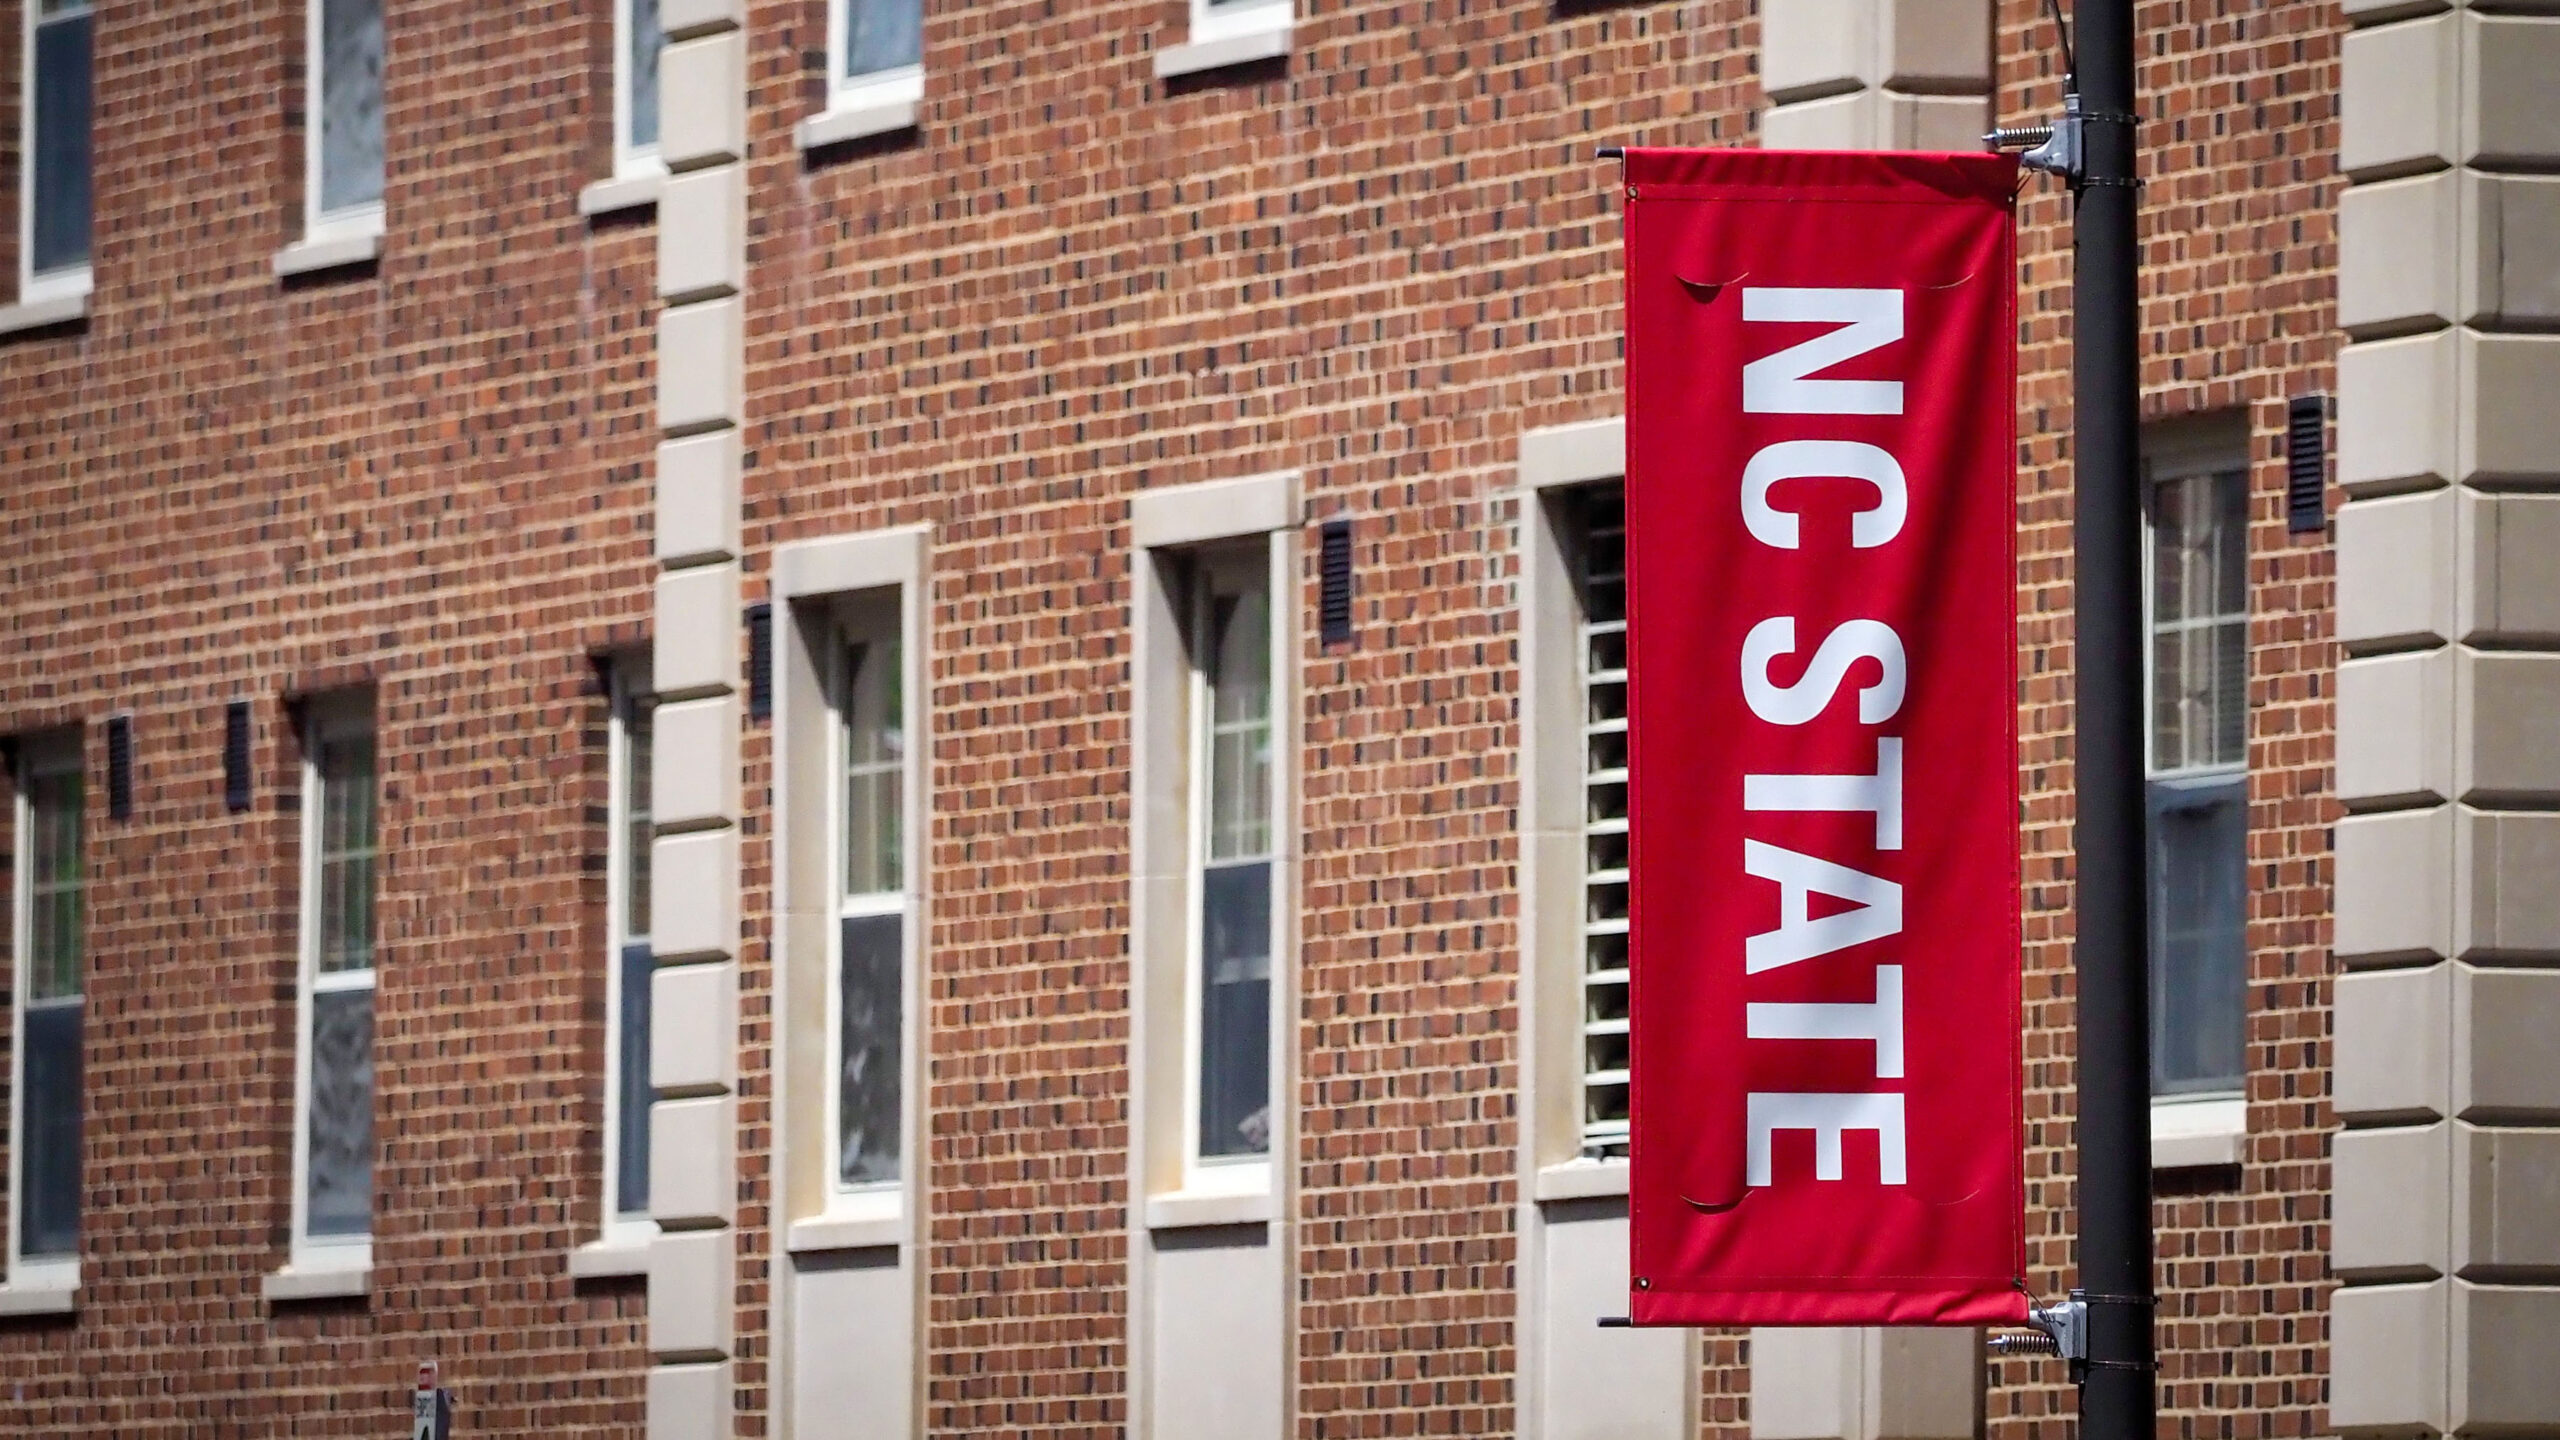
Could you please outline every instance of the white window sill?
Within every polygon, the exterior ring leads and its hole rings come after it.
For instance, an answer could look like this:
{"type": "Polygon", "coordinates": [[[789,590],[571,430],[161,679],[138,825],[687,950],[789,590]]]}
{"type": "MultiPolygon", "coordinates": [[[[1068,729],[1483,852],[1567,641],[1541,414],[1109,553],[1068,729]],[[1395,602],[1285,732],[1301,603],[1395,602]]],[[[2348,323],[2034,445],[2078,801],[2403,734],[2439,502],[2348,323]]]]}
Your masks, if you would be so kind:
{"type": "Polygon", "coordinates": [[[1627,1161],[1579,1159],[1543,1167],[1534,1175],[1533,1198],[1541,1202],[1623,1197],[1629,1193],[1629,1166],[1627,1161]]]}
{"type": "Polygon", "coordinates": [[[1291,28],[1285,14],[1270,27],[1177,45],[1155,51],[1153,64],[1155,78],[1165,80],[1284,57],[1290,53],[1291,28]]]}
{"type": "Polygon", "coordinates": [[[43,296],[0,307],[0,335],[44,328],[85,319],[89,313],[90,291],[85,285],[76,290],[43,296]]]}
{"type": "Polygon", "coordinates": [[[77,1312],[80,1294],[78,1267],[74,1264],[56,1270],[49,1266],[35,1274],[23,1273],[0,1286],[0,1318],[70,1315],[77,1312]]]}
{"type": "Polygon", "coordinates": [[[660,199],[665,177],[663,170],[640,170],[632,173],[592,183],[582,188],[577,198],[577,213],[589,218],[631,210],[655,206],[660,199]]]}
{"type": "Polygon", "coordinates": [[[785,1249],[793,1254],[895,1246],[906,1238],[904,1221],[902,1215],[891,1213],[862,1216],[822,1216],[793,1222],[787,1231],[785,1249]]]}
{"type": "Polygon", "coordinates": [[[567,1271],[574,1279],[591,1279],[644,1276],[648,1271],[650,1248],[655,1230],[635,1228],[575,1247],[568,1254],[567,1271]]]}
{"type": "Polygon", "coordinates": [[[2234,1166],[2240,1163],[2247,1130],[2246,1098],[2231,1096],[2206,1098],[2154,1100],[2151,1109],[2151,1162],[2153,1170],[2168,1170],[2234,1166]]]}
{"type": "Polygon", "coordinates": [[[795,130],[796,147],[803,152],[851,141],[912,130],[918,124],[918,102],[913,99],[890,99],[867,102],[841,102],[801,122],[795,130]]]}
{"type": "Polygon", "coordinates": [[[274,270],[279,279],[378,261],[383,249],[383,235],[378,229],[333,234],[325,233],[306,237],[287,246],[274,257],[274,270]]]}
{"type": "Polygon", "coordinates": [[[1269,1223],[1279,1218],[1278,1199],[1267,1189],[1231,1193],[1184,1191],[1149,1196],[1145,1205],[1146,1225],[1153,1230],[1269,1223]]]}
{"type": "Polygon", "coordinates": [[[369,1244],[358,1246],[350,1245],[336,1251],[325,1249],[302,1254],[284,1268],[264,1277],[263,1296],[271,1302],[363,1297],[370,1293],[371,1271],[371,1248],[369,1244]]]}

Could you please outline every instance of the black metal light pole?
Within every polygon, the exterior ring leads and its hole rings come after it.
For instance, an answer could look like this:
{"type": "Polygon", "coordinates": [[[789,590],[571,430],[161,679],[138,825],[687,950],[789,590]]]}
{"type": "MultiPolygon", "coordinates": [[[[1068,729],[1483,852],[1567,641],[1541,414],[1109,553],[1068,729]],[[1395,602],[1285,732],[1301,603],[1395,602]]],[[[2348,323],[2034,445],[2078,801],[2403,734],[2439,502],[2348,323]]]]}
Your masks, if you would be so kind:
{"type": "Polygon", "coordinates": [[[2138,448],[2134,27],[2130,0],[2077,0],[2072,33],[2081,102],[2081,170],[2075,190],[2074,360],[2076,909],[2079,1267],[2087,1302],[2087,1368],[2082,1390],[2082,1435],[2089,1440],[2153,1440],[2156,1413],[2149,1136],[2149,1022],[2141,561],[2142,527],[2138,448]]]}

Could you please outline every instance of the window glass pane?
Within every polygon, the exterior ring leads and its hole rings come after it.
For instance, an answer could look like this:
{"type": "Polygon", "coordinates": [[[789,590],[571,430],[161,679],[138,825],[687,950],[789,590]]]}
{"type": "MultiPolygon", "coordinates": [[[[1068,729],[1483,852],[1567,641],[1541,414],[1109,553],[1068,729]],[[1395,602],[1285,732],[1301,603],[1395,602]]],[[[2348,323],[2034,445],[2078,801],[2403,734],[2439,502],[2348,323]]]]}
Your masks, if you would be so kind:
{"type": "Polygon", "coordinates": [[[81,1053],[83,1006],[77,999],[29,1005],[24,1012],[24,1150],[22,1160],[19,1240],[21,1253],[34,1257],[75,1254],[80,1201],[81,1053]]]}
{"type": "Polygon", "coordinates": [[[369,987],[313,993],[312,1001],[306,1228],[311,1235],[360,1235],[369,1232],[371,1208],[373,1109],[373,992],[369,987]]]}
{"type": "Polygon", "coordinates": [[[1271,662],[1267,578],[1259,565],[1213,576],[1207,593],[1209,726],[1208,784],[1209,812],[1208,856],[1212,861],[1266,855],[1271,851],[1271,662]]]}
{"type": "Polygon", "coordinates": [[[654,734],[654,707],[645,697],[627,696],[623,700],[624,760],[623,792],[624,934],[626,938],[647,937],[651,928],[652,769],[654,734]]]}
{"type": "Polygon", "coordinates": [[[899,1177],[900,1147],[903,917],[891,914],[847,917],[840,922],[839,1181],[848,1186],[894,1181],[899,1177]]]}
{"type": "Polygon", "coordinates": [[[321,4],[320,109],[320,208],[327,214],[379,201],[383,191],[384,159],[382,75],[383,41],[380,0],[317,0],[321,4]]]}
{"type": "Polygon", "coordinates": [[[658,140],[658,100],[660,53],[663,45],[659,15],[659,0],[629,0],[629,11],[627,72],[629,89],[629,143],[638,149],[654,146],[658,140]]]}
{"type": "Polygon", "coordinates": [[[842,700],[846,762],[845,819],[846,895],[895,893],[902,886],[901,817],[904,752],[902,724],[903,708],[899,647],[893,639],[847,646],[844,659],[845,693],[842,700]]]}
{"type": "Polygon", "coordinates": [[[845,76],[858,77],[919,64],[921,53],[921,0],[841,0],[846,6],[845,76]]]}
{"type": "Polygon", "coordinates": [[[374,750],[369,734],[322,739],[318,766],[321,790],[320,913],[317,964],[322,974],[369,969],[373,965],[374,847],[374,750]]]}
{"type": "Polygon", "coordinates": [[[32,45],[32,148],[28,168],[32,178],[30,229],[30,269],[38,274],[88,263],[91,225],[91,15],[81,13],[41,22],[35,28],[32,45]]]}
{"type": "Polygon", "coordinates": [[[2152,796],[2153,866],[2153,1088],[2160,1094],[2234,1089],[2244,1073],[2246,814],[2244,781],[2236,780],[2204,789],[2183,789],[2155,783],[2152,796]]]}
{"type": "Polygon", "coordinates": [[[650,1109],[653,1099],[650,1071],[653,955],[647,942],[624,945],[617,960],[620,966],[616,1198],[618,1211],[625,1215],[645,1214],[649,1201],[650,1109]]]}
{"type": "Polygon", "coordinates": [[[2231,468],[2215,474],[2175,478],[2156,484],[2152,496],[2152,766],[2160,772],[2242,764],[2247,756],[2247,545],[2245,468],[2231,468]]]}
{"type": "Polygon", "coordinates": [[[32,831],[29,861],[31,923],[28,992],[30,1001],[79,996],[84,969],[82,956],[84,865],[82,846],[84,782],[75,754],[68,765],[32,770],[26,781],[32,831]]]}
{"type": "Polygon", "coordinates": [[[1581,491],[1566,524],[1585,640],[1579,650],[1584,707],[1585,862],[1583,932],[1582,1153],[1594,1157],[1624,1156],[1628,1144],[1627,1029],[1627,818],[1624,528],[1623,491],[1615,485],[1581,491]]]}
{"type": "Polygon", "coordinates": [[[1269,1147],[1269,981],[1271,965],[1271,865],[1267,862],[1208,867],[1203,873],[1198,1154],[1205,1159],[1267,1154],[1269,1147]]]}

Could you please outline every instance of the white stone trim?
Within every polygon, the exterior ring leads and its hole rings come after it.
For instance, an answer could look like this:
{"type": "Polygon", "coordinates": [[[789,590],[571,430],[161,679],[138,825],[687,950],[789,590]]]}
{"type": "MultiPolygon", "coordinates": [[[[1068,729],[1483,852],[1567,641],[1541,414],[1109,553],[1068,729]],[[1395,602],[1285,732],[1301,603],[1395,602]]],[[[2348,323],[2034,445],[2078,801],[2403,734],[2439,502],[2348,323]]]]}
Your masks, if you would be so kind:
{"type": "MultiPolygon", "coordinates": [[[[13,1278],[8,1284],[0,1284],[0,1317],[25,1317],[75,1314],[78,1310],[81,1294],[76,1265],[65,1282],[47,1278],[13,1278]]],[[[271,1282],[277,1277],[270,1275],[266,1279],[271,1282]]]]}
{"type": "Polygon", "coordinates": [[[573,1279],[594,1279],[643,1276],[647,1274],[650,1250],[656,1231],[653,1224],[647,1231],[637,1234],[610,1235],[577,1247],[568,1252],[567,1271],[573,1279]]]}
{"type": "Polygon", "coordinates": [[[922,524],[791,542],[775,547],[772,560],[772,592],[777,605],[864,590],[922,586],[929,563],[930,527],[922,524]]]}
{"type": "Polygon", "coordinates": [[[1521,489],[1528,491],[1621,479],[1626,470],[1626,427],[1624,419],[1612,418],[1530,429],[1521,436],[1518,476],[1521,489]]]}
{"type": "Polygon", "coordinates": [[[1272,6],[1284,17],[1279,24],[1224,36],[1168,46],[1154,52],[1153,73],[1159,81],[1286,57],[1292,50],[1292,26],[1286,21],[1287,6],[1272,6]]]}
{"type": "Polygon", "coordinates": [[[33,298],[0,307],[0,335],[7,335],[86,319],[90,312],[91,287],[84,283],[75,289],[41,298],[33,298]]]}
{"type": "Polygon", "coordinates": [[[1145,1203],[1146,1227],[1155,1230],[1268,1223],[1281,1218],[1276,1196],[1267,1188],[1231,1193],[1207,1192],[1171,1192],[1147,1196],[1145,1203]]]}
{"type": "Polygon", "coordinates": [[[833,106],[800,122],[793,131],[796,147],[804,152],[862,139],[908,131],[917,128],[920,102],[914,99],[893,99],[866,104],[833,106]]]}
{"type": "Polygon", "coordinates": [[[292,1264],[263,1276],[261,1292],[270,1303],[368,1296],[371,1279],[370,1242],[359,1245],[322,1246],[297,1255],[292,1264]]]}
{"type": "Polygon", "coordinates": [[[2238,1095],[2195,1098],[2157,1098],[2151,1103],[2150,1150],[2152,1169],[2163,1170],[2237,1165],[2242,1162],[2247,1128],[2247,1101],[2238,1095]]]}
{"type": "Polygon", "coordinates": [[[1531,1190],[1533,1199],[1540,1203],[1623,1197],[1629,1194],[1630,1167],[1626,1161],[1615,1159],[1578,1159],[1540,1166],[1535,1170],[1531,1190]]]}
{"type": "Polygon", "coordinates": [[[379,212],[373,215],[370,227],[318,232],[285,246],[273,258],[274,273],[281,279],[350,266],[372,264],[380,258],[385,245],[379,212]]]}
{"type": "MultiPolygon", "coordinates": [[[[1238,478],[1139,491],[1132,496],[1132,544],[1141,551],[1167,549],[1296,529],[1299,524],[1297,495],[1300,472],[1288,469],[1238,478]]],[[[1278,613],[1280,589],[1274,587],[1274,611],[1278,613]]]]}
{"type": "Polygon", "coordinates": [[[589,183],[579,191],[576,207],[579,214],[588,218],[657,205],[666,177],[662,169],[639,169],[631,173],[589,183]]]}

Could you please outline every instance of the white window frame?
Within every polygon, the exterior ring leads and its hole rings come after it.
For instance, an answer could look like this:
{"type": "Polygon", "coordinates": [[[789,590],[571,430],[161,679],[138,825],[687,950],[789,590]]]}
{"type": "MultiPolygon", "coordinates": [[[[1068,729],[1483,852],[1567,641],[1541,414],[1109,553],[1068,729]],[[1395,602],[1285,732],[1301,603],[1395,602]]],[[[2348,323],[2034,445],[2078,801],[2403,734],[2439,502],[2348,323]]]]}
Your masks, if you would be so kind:
{"type": "MultiPolygon", "coordinates": [[[[2145,436],[2141,478],[2142,738],[2146,812],[2156,781],[2208,781],[2236,778],[2243,784],[2245,870],[2248,760],[2245,692],[2243,698],[2243,759],[2232,764],[2157,767],[2155,631],[2156,522],[2158,487],[2165,482],[2217,475],[2238,469],[2245,497],[2252,468],[2248,434],[2241,417],[2212,417],[2145,436]]],[[[2241,1015],[2244,1037],[2241,1082],[2233,1088],[2151,1096],[2151,1156],[2155,1170],[2239,1164],[2247,1130],[2247,917],[2244,907],[2241,1015]]],[[[2248,602],[2246,574],[2250,520],[2243,509],[2244,635],[2248,602]]],[[[2146,841],[2143,883],[2148,896],[2153,885],[2151,842],[2146,841]]]]}
{"type": "MultiPolygon", "coordinates": [[[[924,69],[921,62],[857,76],[846,75],[849,6],[857,0],[828,0],[828,56],[829,66],[825,115],[846,115],[908,107],[905,124],[913,124],[912,107],[922,101],[924,69]]],[[[883,124],[883,129],[902,127],[883,124]]]]}
{"type": "MultiPolygon", "coordinates": [[[[17,767],[14,812],[17,862],[12,904],[11,1045],[8,1110],[9,1146],[7,1182],[10,1202],[6,1231],[6,1274],[0,1277],[0,1294],[13,1298],[23,1293],[38,1300],[38,1310],[69,1309],[68,1298],[77,1289],[80,1277],[79,1255],[28,1257],[22,1253],[23,1139],[27,1132],[24,1109],[26,1047],[17,1038],[25,1035],[33,944],[33,893],[34,807],[30,791],[37,773],[79,772],[84,764],[81,740],[77,731],[37,737],[25,743],[17,767]],[[59,1304],[43,1303],[46,1297],[62,1297],[59,1304]]],[[[0,1314],[15,1307],[0,1304],[0,1314]]],[[[81,963],[85,972],[85,937],[81,963]]],[[[84,814],[82,844],[86,843],[84,814]]]]}
{"type": "Polygon", "coordinates": [[[903,598],[897,591],[875,589],[842,595],[831,605],[825,681],[829,712],[827,813],[831,897],[825,1006],[824,1173],[827,1183],[826,1220],[858,1222],[896,1220],[916,1162],[917,1126],[910,1122],[914,1086],[920,1081],[911,1016],[922,999],[908,957],[916,952],[917,913],[913,900],[916,847],[909,797],[917,778],[914,732],[916,676],[902,629],[903,598]],[[901,921],[900,1173],[889,1179],[850,1185],[842,1181],[843,920],[896,914],[901,921]],[[849,823],[847,788],[853,676],[846,671],[847,650],[854,644],[877,644],[886,639],[897,642],[903,734],[908,738],[900,769],[899,888],[854,894],[846,889],[849,823]]]}
{"type": "Polygon", "coordinates": [[[21,71],[19,92],[18,301],[21,305],[88,296],[94,288],[95,137],[96,11],[94,0],[83,0],[52,16],[41,16],[42,0],[21,0],[21,71]],[[92,209],[91,261],[40,273],[34,269],[35,167],[37,124],[35,108],[35,70],[36,32],[43,23],[60,21],[78,14],[91,16],[92,153],[90,182],[92,209]]]}
{"type": "Polygon", "coordinates": [[[1225,4],[1213,5],[1210,0],[1190,0],[1190,44],[1203,45],[1251,36],[1286,35],[1294,20],[1294,0],[1232,0],[1225,4]]]}
{"type": "MultiPolygon", "coordinates": [[[[634,10],[638,0],[613,0],[613,63],[614,179],[619,180],[662,177],[667,173],[658,141],[641,144],[632,140],[635,87],[632,65],[634,10]]],[[[663,70],[663,6],[661,10],[661,64],[660,119],[663,128],[664,111],[663,70]]]]}
{"type": "Polygon", "coordinates": [[[646,1210],[626,1210],[621,1193],[623,1056],[624,949],[649,937],[629,934],[629,906],[634,858],[630,841],[632,761],[630,722],[634,708],[651,700],[644,655],[615,656],[609,663],[607,896],[608,900],[605,960],[607,978],[601,1247],[615,1249],[645,1245],[659,1229],[646,1210]]]}
{"type": "MultiPolygon", "coordinates": [[[[379,936],[378,931],[381,868],[380,797],[383,791],[381,753],[370,708],[360,701],[336,698],[313,702],[307,712],[301,769],[299,922],[296,1015],[297,1048],[294,1091],[290,1270],[302,1275],[369,1275],[373,1234],[316,1236],[308,1233],[308,1202],[315,995],[363,989],[374,992],[375,1108],[379,1114],[380,1078],[379,936]],[[364,970],[318,975],[324,903],[322,869],[323,823],[326,807],[320,755],[327,739],[361,734],[374,738],[374,914],[377,924],[375,965],[364,970]]],[[[379,1189],[380,1134],[374,1136],[375,1189],[379,1189]]]]}
{"type": "MultiPolygon", "coordinates": [[[[379,238],[385,230],[385,206],[382,198],[330,212],[322,210],[325,61],[324,14],[327,0],[304,0],[305,15],[304,198],[304,243],[379,238]]],[[[384,85],[387,93],[390,7],[386,0],[383,6],[385,61],[384,85]]],[[[388,192],[388,105],[384,107],[385,158],[384,189],[388,192]]]]}

